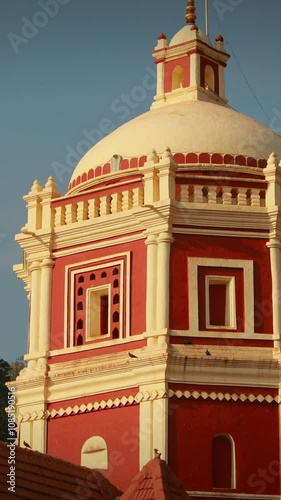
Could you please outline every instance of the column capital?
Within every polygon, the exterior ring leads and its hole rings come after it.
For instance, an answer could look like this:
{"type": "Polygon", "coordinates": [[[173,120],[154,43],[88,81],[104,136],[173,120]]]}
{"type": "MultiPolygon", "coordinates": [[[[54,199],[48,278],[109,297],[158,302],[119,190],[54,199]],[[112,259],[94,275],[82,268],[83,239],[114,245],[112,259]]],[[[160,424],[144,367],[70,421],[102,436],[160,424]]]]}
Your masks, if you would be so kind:
{"type": "Polygon", "coordinates": [[[152,235],[148,235],[146,240],[145,241],[146,246],[153,245],[157,244],[158,235],[150,234],[152,235]]]}
{"type": "Polygon", "coordinates": [[[29,268],[30,272],[37,271],[35,270],[40,270],[41,268],[41,262],[39,261],[34,261],[30,264],[29,268]]]}
{"type": "Polygon", "coordinates": [[[53,268],[54,264],[54,260],[53,260],[50,258],[47,258],[43,259],[43,260],[40,265],[41,268],[53,268]]]}
{"type": "Polygon", "coordinates": [[[164,232],[160,233],[157,239],[157,242],[160,243],[173,243],[174,239],[172,235],[172,233],[168,232],[164,232]]]}
{"type": "Polygon", "coordinates": [[[270,241],[266,243],[267,248],[271,249],[273,248],[280,249],[281,251],[281,241],[278,239],[274,239],[270,240],[270,241]]]}

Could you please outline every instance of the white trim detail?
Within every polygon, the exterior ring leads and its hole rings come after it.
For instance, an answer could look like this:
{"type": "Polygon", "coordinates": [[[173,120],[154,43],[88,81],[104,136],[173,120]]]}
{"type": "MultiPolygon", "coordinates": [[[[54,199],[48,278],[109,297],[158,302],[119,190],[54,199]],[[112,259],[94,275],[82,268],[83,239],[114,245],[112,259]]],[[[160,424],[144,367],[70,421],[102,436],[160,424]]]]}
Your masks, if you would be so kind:
{"type": "MultiPolygon", "coordinates": [[[[199,310],[198,297],[198,267],[214,267],[243,269],[244,273],[244,305],[245,331],[240,333],[243,335],[252,336],[254,333],[254,287],[253,264],[253,260],[221,259],[189,257],[188,262],[189,299],[189,310],[192,314],[190,312],[190,330],[193,332],[197,332],[201,335],[203,334],[199,329],[199,319],[198,314],[199,310]]],[[[221,335],[218,332],[218,337],[221,335]]]]}
{"type": "MultiPolygon", "coordinates": [[[[64,321],[64,349],[70,348],[75,349],[74,342],[74,291],[75,275],[85,272],[89,272],[114,266],[120,266],[120,273],[119,277],[120,283],[120,334],[122,338],[130,336],[130,326],[129,322],[130,316],[130,273],[131,265],[130,252],[124,252],[90,260],[83,261],[79,263],[71,264],[65,267],[64,312],[65,310],[64,321]],[[124,289],[124,283],[126,287],[125,291],[126,309],[126,321],[124,334],[122,335],[123,331],[124,289]],[[69,280],[70,282],[70,302],[73,306],[69,308],[69,280]],[[126,262],[126,277],[124,277],[124,258],[126,262]],[[70,344],[68,347],[68,332],[70,336],[70,344]],[[68,318],[70,318],[69,325],[69,330],[68,327],[68,318]],[[117,259],[123,257],[122,261],[117,259]],[[77,265],[82,266],[77,269],[77,265]]],[[[91,339],[92,342],[91,347],[92,348],[94,344],[94,339],[91,339]]],[[[115,340],[111,340],[111,342],[116,342],[115,340]]]]}

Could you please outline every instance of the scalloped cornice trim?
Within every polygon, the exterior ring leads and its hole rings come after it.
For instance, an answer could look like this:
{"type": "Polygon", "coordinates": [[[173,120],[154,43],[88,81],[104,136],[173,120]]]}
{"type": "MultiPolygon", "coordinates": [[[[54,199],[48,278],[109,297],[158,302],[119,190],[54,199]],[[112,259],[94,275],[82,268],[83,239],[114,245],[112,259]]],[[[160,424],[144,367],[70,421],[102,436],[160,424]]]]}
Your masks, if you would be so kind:
{"type": "Polygon", "coordinates": [[[182,391],[180,390],[174,391],[170,389],[168,393],[163,390],[158,390],[138,392],[136,395],[124,396],[120,398],[110,399],[92,403],[70,406],[63,408],[42,411],[42,410],[18,415],[18,423],[36,420],[45,420],[51,418],[56,418],[65,416],[76,415],[79,413],[91,412],[101,410],[108,408],[116,408],[128,405],[139,404],[143,402],[176,397],[179,399],[183,398],[188,399],[192,398],[196,400],[200,398],[207,400],[207,399],[223,401],[224,400],[238,402],[236,401],[254,403],[254,402],[271,404],[272,403],[281,404],[281,396],[274,397],[270,395],[265,396],[260,394],[256,396],[252,394],[247,395],[234,393],[220,393],[212,392],[208,393],[204,391],[182,391]]]}

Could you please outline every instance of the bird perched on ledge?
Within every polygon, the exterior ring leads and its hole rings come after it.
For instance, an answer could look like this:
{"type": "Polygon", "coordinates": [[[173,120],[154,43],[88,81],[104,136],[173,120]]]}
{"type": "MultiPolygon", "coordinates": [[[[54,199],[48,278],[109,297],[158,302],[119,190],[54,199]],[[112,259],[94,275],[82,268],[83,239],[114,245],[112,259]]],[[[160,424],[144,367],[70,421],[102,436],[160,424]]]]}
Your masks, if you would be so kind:
{"type": "Polygon", "coordinates": [[[161,453],[157,450],[159,449],[154,449],[154,458],[159,458],[160,460],[161,457],[161,453]]]}
{"type": "Polygon", "coordinates": [[[23,444],[26,448],[31,449],[32,449],[30,445],[25,441],[23,441],[23,444]]]}
{"type": "Polygon", "coordinates": [[[128,354],[130,358],[134,358],[137,359],[138,357],[132,353],[130,351],[128,354]]]}

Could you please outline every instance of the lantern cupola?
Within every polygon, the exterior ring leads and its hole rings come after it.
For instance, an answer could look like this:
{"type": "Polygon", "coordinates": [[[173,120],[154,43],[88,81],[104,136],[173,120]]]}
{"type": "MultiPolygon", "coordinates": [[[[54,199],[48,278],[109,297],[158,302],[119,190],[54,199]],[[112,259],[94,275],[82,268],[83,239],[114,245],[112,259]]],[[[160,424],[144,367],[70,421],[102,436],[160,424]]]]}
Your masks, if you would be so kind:
{"type": "Polygon", "coordinates": [[[200,100],[216,102],[223,104],[227,103],[225,95],[225,82],[224,73],[229,57],[225,49],[223,37],[220,34],[213,45],[208,35],[195,25],[196,15],[195,0],[188,0],[187,4],[186,25],[175,34],[169,43],[162,33],[159,37],[157,45],[153,53],[157,67],[157,92],[152,107],[156,107],[175,102],[179,102],[189,100],[200,100]]]}

